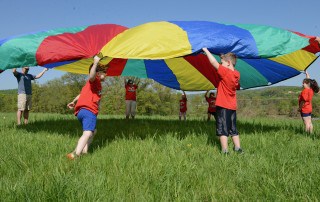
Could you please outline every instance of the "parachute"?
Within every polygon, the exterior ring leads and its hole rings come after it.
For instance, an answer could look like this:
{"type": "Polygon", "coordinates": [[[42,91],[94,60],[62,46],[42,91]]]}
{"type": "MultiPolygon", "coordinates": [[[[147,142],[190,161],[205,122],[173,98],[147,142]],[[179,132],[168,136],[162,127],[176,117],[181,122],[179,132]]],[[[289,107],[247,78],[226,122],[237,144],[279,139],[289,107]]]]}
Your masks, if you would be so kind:
{"type": "Polygon", "coordinates": [[[133,76],[141,78],[149,78],[171,88],[181,90],[211,90],[219,83],[217,73],[203,53],[202,48],[206,46],[219,61],[219,55],[223,53],[232,52],[236,54],[238,58],[236,69],[241,73],[240,84],[242,89],[271,85],[298,75],[309,67],[317,58],[317,54],[320,50],[319,44],[314,36],[307,36],[300,33],[269,26],[242,24],[226,24],[203,21],[163,21],[161,22],[151,22],[131,28],[113,24],[105,24],[52,30],[8,38],[0,41],[0,69],[2,70],[25,66],[33,66],[37,65],[74,73],[87,74],[94,55],[99,54],[102,58],[101,63],[110,64],[107,72],[108,76],[133,76]]]}

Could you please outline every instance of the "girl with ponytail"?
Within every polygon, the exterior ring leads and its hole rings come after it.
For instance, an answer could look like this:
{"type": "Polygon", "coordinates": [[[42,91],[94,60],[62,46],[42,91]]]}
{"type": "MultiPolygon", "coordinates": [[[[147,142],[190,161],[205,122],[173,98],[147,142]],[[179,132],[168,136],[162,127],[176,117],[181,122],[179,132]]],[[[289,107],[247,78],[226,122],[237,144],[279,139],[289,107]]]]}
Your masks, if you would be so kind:
{"type": "Polygon", "coordinates": [[[300,95],[299,96],[299,110],[298,110],[300,113],[305,126],[305,130],[307,133],[311,133],[313,132],[313,128],[311,116],[312,110],[312,100],[314,93],[318,93],[319,91],[319,87],[317,83],[314,79],[310,79],[309,73],[305,72],[306,73],[306,77],[303,81],[303,89],[300,95]]]}

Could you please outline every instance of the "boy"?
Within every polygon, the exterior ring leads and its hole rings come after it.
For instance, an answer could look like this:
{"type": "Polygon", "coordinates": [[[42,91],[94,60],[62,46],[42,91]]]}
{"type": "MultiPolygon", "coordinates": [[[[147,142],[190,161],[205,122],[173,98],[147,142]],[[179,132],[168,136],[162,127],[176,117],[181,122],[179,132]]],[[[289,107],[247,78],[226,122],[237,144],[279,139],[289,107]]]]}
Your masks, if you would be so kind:
{"type": "Polygon", "coordinates": [[[236,64],[236,57],[233,53],[229,53],[221,55],[221,65],[211,54],[206,47],[202,49],[206,54],[211,64],[217,71],[220,80],[217,91],[216,105],[217,119],[216,124],[217,136],[219,136],[222,150],[222,153],[228,154],[228,136],[231,135],[234,145],[234,151],[241,153],[243,152],[240,146],[240,140],[236,126],[236,113],[237,105],[236,94],[236,90],[240,88],[239,82],[240,78],[240,74],[234,67],[236,64]]]}
{"type": "Polygon", "coordinates": [[[102,91],[101,81],[105,81],[104,80],[106,76],[106,71],[107,67],[99,64],[100,58],[97,56],[94,57],[94,62],[91,66],[89,70],[89,79],[85,85],[82,89],[80,94],[70,103],[67,106],[71,109],[75,108],[75,114],[82,125],[83,129],[83,135],[79,138],[78,143],[75,150],[71,153],[67,154],[67,158],[72,160],[79,156],[88,152],[88,148],[92,141],[94,136],[97,132],[96,127],[97,117],[99,110],[99,105],[101,97],[101,89],[102,91]]]}

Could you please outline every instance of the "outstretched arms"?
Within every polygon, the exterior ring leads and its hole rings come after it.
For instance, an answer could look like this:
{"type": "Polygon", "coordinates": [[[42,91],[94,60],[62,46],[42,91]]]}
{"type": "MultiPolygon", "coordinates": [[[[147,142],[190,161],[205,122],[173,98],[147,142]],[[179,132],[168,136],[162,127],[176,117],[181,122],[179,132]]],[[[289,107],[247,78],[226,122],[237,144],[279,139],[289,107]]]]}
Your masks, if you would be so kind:
{"type": "Polygon", "coordinates": [[[36,75],[35,79],[37,79],[41,78],[46,71],[48,71],[48,68],[44,68],[44,70],[37,75],[36,75]]]}
{"type": "Polygon", "coordinates": [[[208,58],[213,67],[218,70],[220,64],[218,62],[212,55],[207,48],[203,48],[202,50],[206,53],[206,55],[208,58]]]}
{"type": "Polygon", "coordinates": [[[16,68],[13,68],[12,71],[15,77],[18,73],[17,71],[16,68]]]}
{"type": "Polygon", "coordinates": [[[75,103],[76,103],[80,96],[80,94],[76,96],[73,101],[68,104],[67,106],[69,109],[73,109],[75,107],[75,103]]]}

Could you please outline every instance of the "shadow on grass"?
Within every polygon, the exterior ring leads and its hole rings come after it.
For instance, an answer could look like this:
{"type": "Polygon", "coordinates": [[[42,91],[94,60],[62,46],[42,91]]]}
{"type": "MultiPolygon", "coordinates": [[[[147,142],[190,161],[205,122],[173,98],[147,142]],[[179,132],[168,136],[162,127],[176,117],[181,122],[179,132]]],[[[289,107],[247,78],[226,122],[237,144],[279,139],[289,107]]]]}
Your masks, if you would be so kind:
{"type": "MultiPolygon", "coordinates": [[[[215,121],[208,122],[199,120],[180,121],[176,120],[148,119],[137,119],[133,120],[117,119],[112,118],[110,119],[99,118],[97,125],[98,132],[92,144],[91,151],[98,147],[101,147],[111,142],[116,139],[141,139],[152,138],[156,139],[168,135],[175,137],[178,139],[185,139],[188,135],[203,136],[207,136],[207,144],[220,147],[219,141],[215,134],[215,121]]],[[[82,135],[82,129],[78,120],[74,119],[57,119],[53,120],[40,120],[19,128],[33,133],[42,132],[52,133],[66,136],[79,137],[82,135]]],[[[289,128],[292,126],[284,126],[280,124],[256,123],[242,121],[238,121],[237,126],[240,134],[251,135],[249,134],[268,132],[278,132],[279,130],[286,129],[291,130],[296,133],[299,132],[298,128],[289,128]]]]}

